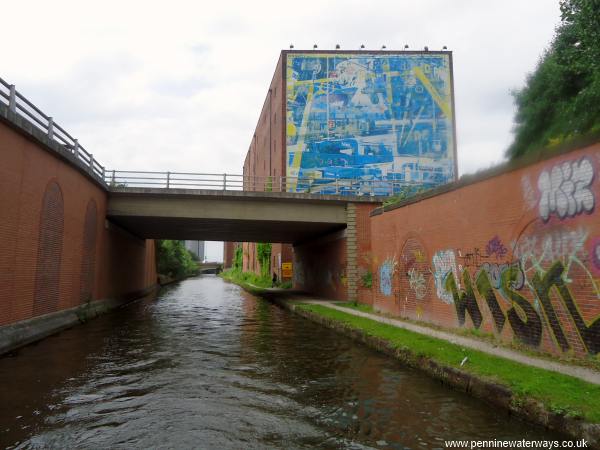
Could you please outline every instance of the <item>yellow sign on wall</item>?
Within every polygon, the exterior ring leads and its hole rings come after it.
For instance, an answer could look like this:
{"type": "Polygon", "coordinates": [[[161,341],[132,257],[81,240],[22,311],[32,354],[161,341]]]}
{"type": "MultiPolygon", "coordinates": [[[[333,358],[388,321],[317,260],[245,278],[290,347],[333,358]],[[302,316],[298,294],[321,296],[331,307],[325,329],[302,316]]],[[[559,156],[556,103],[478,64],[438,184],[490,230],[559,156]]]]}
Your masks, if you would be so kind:
{"type": "Polygon", "coordinates": [[[282,277],[285,278],[291,278],[292,276],[292,263],[290,262],[285,262],[287,263],[282,263],[282,277]]]}

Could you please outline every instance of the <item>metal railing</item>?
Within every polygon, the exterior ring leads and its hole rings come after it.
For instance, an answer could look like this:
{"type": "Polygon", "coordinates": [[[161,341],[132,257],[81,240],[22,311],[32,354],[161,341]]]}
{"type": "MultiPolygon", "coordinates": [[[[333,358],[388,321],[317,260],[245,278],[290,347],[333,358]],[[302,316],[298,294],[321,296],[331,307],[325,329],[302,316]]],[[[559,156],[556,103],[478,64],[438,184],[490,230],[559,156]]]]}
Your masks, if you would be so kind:
{"type": "Polygon", "coordinates": [[[331,195],[373,196],[388,196],[398,193],[410,183],[398,180],[357,179],[337,178],[314,178],[262,176],[253,176],[234,174],[221,174],[177,172],[131,171],[106,170],[105,175],[105,182],[112,188],[128,187],[168,189],[178,188],[183,189],[194,189],[232,191],[274,192],[289,192],[331,195]]]}
{"type": "Polygon", "coordinates": [[[14,85],[9,84],[0,77],[0,101],[9,107],[10,111],[21,116],[44,133],[51,139],[55,141],[66,149],[79,161],[85,166],[91,174],[100,180],[104,180],[105,176],[105,168],[98,161],[94,159],[93,155],[84,149],[81,144],[59,125],[54,122],[53,118],[45,114],[16,90],[14,85]]]}

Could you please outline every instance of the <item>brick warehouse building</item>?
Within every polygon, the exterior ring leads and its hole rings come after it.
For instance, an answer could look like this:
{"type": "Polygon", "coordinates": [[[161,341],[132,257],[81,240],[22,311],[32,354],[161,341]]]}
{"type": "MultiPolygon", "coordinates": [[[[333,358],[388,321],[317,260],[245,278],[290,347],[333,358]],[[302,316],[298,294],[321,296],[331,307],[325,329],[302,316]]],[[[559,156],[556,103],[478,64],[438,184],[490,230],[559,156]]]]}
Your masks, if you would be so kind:
{"type": "MultiPolygon", "coordinates": [[[[382,195],[397,194],[405,187],[409,195],[417,187],[434,187],[454,180],[457,173],[451,51],[401,51],[283,50],[280,55],[244,162],[243,173],[246,177],[247,189],[261,189],[255,185],[268,184],[268,189],[278,190],[281,185],[288,191],[302,192],[308,186],[290,182],[298,177],[311,180],[311,185],[316,186],[325,179],[355,179],[361,181],[378,180],[378,186],[385,187],[388,182],[394,187],[377,192],[364,190],[365,195],[382,195]],[[279,181],[286,176],[289,183],[279,181]]],[[[293,261],[293,247],[289,244],[273,243],[270,269],[282,280],[281,264],[293,261]]],[[[243,270],[260,273],[255,243],[243,243],[243,270]]]]}

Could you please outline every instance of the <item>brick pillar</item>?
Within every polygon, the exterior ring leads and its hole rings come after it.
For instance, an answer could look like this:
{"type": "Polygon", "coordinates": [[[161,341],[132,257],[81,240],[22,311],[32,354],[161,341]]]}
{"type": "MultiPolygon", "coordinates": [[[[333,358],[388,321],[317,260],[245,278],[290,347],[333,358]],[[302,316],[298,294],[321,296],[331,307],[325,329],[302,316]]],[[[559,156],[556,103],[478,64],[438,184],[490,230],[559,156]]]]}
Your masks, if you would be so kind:
{"type": "Polygon", "coordinates": [[[347,203],[347,209],[346,247],[346,257],[347,255],[346,267],[347,289],[348,301],[356,301],[357,297],[358,279],[357,256],[357,244],[356,221],[356,205],[352,203],[347,203]]]}

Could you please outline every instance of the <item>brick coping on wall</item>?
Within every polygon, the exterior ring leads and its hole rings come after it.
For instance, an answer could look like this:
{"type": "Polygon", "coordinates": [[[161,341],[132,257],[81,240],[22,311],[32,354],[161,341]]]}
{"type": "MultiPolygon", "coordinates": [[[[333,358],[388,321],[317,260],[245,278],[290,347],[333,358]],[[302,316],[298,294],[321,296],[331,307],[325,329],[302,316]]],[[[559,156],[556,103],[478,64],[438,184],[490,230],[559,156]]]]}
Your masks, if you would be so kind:
{"type": "Polygon", "coordinates": [[[13,112],[5,105],[0,102],[0,120],[19,133],[40,146],[47,151],[75,168],[87,178],[104,191],[108,190],[106,185],[90,173],[90,169],[84,164],[74,155],[62,145],[54,140],[48,137],[48,135],[38,128],[25,118],[18,114],[13,112]]]}
{"type": "Polygon", "coordinates": [[[542,147],[537,151],[523,156],[474,173],[461,176],[459,180],[435,188],[389,205],[384,205],[373,210],[370,214],[371,217],[396,209],[453,191],[467,186],[481,182],[500,175],[512,172],[561,155],[576,151],[595,144],[600,144],[600,132],[589,136],[578,138],[558,146],[550,148],[546,147],[542,147]]]}

